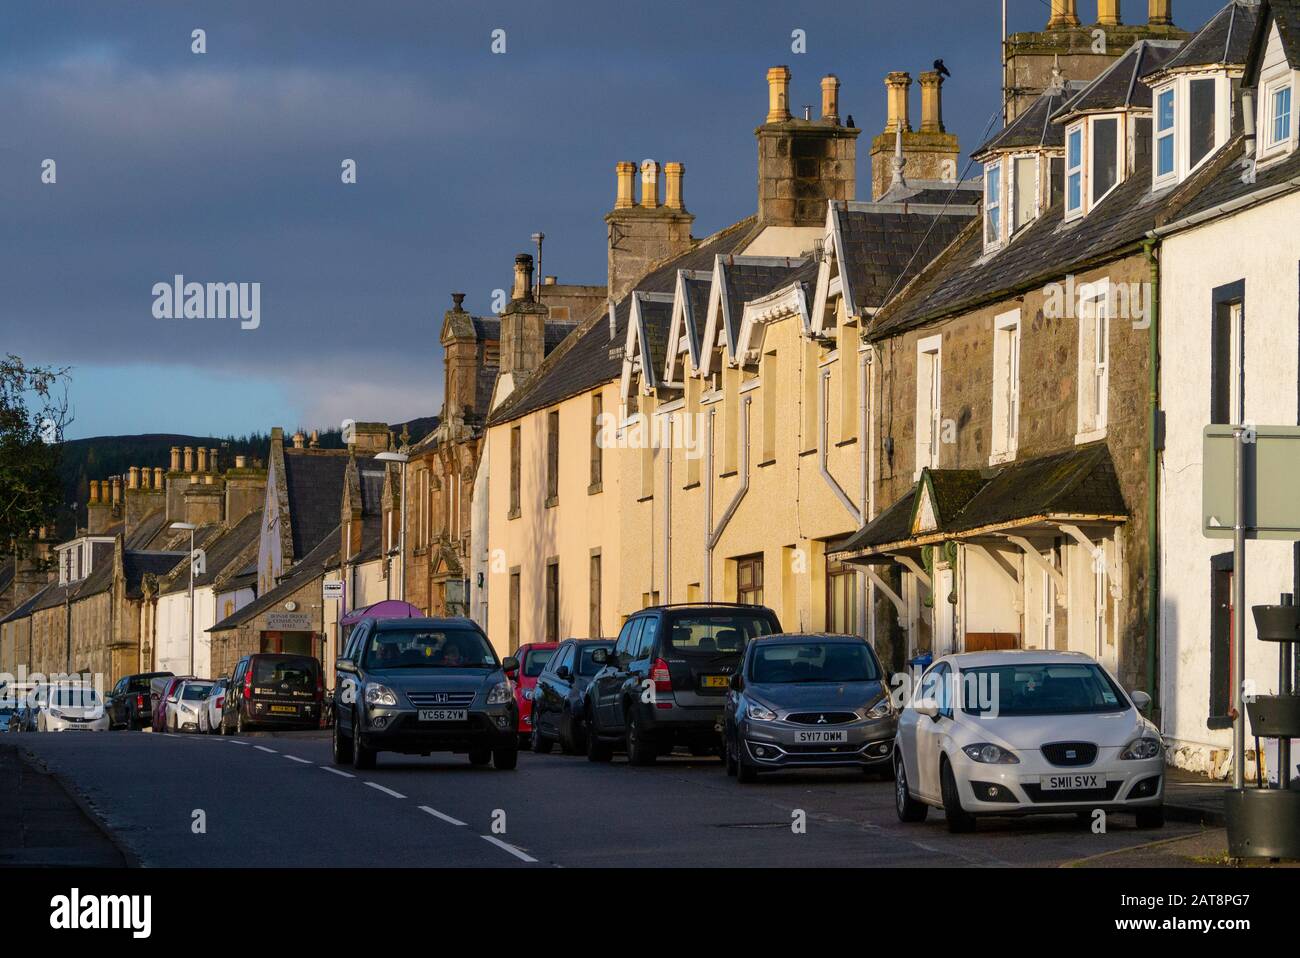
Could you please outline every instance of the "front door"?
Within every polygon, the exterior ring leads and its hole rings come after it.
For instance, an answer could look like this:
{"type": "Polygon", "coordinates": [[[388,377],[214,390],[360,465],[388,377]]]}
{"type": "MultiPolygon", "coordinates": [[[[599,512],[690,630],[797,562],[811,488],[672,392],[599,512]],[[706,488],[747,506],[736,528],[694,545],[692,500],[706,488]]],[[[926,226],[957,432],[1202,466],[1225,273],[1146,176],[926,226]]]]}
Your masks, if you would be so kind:
{"type": "Polygon", "coordinates": [[[954,578],[952,568],[942,570],[936,571],[934,578],[933,604],[935,625],[934,654],[936,658],[956,651],[955,640],[954,605],[948,600],[953,591],[954,578]]]}

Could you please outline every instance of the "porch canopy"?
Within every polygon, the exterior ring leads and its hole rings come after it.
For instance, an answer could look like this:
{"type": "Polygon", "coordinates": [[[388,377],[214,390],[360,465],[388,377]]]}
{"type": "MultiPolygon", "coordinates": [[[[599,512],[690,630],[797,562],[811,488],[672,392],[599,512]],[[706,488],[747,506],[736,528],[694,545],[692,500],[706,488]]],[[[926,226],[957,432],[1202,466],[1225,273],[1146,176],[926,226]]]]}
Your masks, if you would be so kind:
{"type": "Polygon", "coordinates": [[[1031,539],[1064,534],[1091,545],[1089,532],[1106,534],[1129,518],[1109,451],[1104,441],[1080,446],[1065,452],[977,470],[924,469],[916,484],[862,529],[827,549],[827,557],[863,565],[885,564],[897,560],[911,568],[920,549],[952,540],[977,546],[981,541],[1001,541],[1021,545],[1031,539]]]}
{"type": "Polygon", "coordinates": [[[419,608],[406,602],[398,600],[385,600],[370,605],[352,610],[340,620],[340,625],[352,625],[366,617],[379,619],[396,618],[415,618],[424,617],[425,613],[419,608]]]}

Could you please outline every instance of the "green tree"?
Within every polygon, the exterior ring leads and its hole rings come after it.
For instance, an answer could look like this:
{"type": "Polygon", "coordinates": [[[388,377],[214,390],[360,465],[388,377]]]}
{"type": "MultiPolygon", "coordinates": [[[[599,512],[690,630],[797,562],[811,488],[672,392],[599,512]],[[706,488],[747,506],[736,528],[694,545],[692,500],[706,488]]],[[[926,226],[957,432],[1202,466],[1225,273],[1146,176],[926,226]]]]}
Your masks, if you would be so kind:
{"type": "Polygon", "coordinates": [[[62,492],[58,469],[64,428],[71,422],[67,397],[68,369],[27,365],[17,356],[8,353],[0,362],[0,558],[24,555],[30,544],[32,532],[40,526],[53,523],[62,498],[62,492]]]}

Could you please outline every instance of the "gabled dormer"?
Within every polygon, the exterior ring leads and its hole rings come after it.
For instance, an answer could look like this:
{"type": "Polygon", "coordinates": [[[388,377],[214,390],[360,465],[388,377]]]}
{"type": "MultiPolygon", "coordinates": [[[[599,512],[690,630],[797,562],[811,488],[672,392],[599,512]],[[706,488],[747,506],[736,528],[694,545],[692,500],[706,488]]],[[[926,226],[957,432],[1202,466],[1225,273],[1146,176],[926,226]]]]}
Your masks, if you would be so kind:
{"type": "Polygon", "coordinates": [[[1179,51],[1179,41],[1143,40],[1134,44],[1113,64],[1060,109],[1052,120],[1064,128],[1064,169],[1063,185],[1064,221],[1069,222],[1083,218],[1136,170],[1140,159],[1150,150],[1152,102],[1151,89],[1140,80],[1162,67],[1179,51]]]}
{"type": "Polygon", "coordinates": [[[1257,170],[1266,167],[1288,156],[1295,150],[1297,139],[1296,92],[1300,77],[1300,10],[1291,2],[1282,3],[1263,0],[1258,9],[1258,17],[1242,79],[1242,86],[1254,91],[1255,150],[1257,170]]]}
{"type": "Polygon", "coordinates": [[[666,293],[634,291],[629,301],[630,313],[626,336],[620,384],[622,403],[628,415],[639,407],[638,397],[652,395],[655,391],[669,388],[660,375],[664,363],[674,295],[666,293]]]}
{"type": "Polygon", "coordinates": [[[1163,66],[1142,78],[1152,93],[1152,188],[1157,190],[1179,184],[1225,144],[1232,135],[1234,87],[1243,74],[1245,60],[1258,17],[1258,5],[1243,0],[1228,3],[1163,66]]]}
{"type": "Polygon", "coordinates": [[[1059,202],[1065,159],[1064,128],[1051,120],[1086,83],[1065,81],[1058,68],[1049,87],[1008,125],[972,154],[972,159],[983,166],[983,242],[986,255],[1002,248],[1055,202],[1059,202]]]}
{"type": "Polygon", "coordinates": [[[712,272],[682,269],[677,271],[666,357],[663,375],[666,382],[679,386],[700,367],[701,360],[701,346],[708,313],[708,306],[712,283],[712,272]]]}

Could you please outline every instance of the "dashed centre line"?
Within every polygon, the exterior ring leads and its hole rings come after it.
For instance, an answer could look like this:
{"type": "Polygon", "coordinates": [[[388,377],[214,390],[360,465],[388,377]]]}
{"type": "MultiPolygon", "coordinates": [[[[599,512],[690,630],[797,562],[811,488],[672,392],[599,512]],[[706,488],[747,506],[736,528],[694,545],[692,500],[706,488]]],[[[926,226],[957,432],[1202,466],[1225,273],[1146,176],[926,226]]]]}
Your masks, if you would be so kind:
{"type": "Polygon", "coordinates": [[[278,754],[276,750],[260,745],[255,745],[254,748],[261,751],[268,753],[274,754],[278,754]]]}
{"type": "Polygon", "coordinates": [[[364,784],[397,799],[406,799],[405,795],[372,781],[366,780],[364,784]]]}
{"type": "Polygon", "coordinates": [[[339,776],[351,779],[357,777],[353,774],[327,765],[318,766],[323,770],[339,776]]]}
{"type": "Polygon", "coordinates": [[[428,806],[420,805],[419,809],[430,815],[456,826],[466,826],[465,822],[461,821],[428,806]]]}
{"type": "Polygon", "coordinates": [[[535,864],[538,860],[528,855],[516,847],[493,836],[489,835],[481,835],[480,837],[492,844],[501,848],[522,861],[535,864]]]}
{"type": "Polygon", "coordinates": [[[293,755],[285,754],[283,757],[289,760],[309,765],[314,764],[310,761],[293,755]]]}

